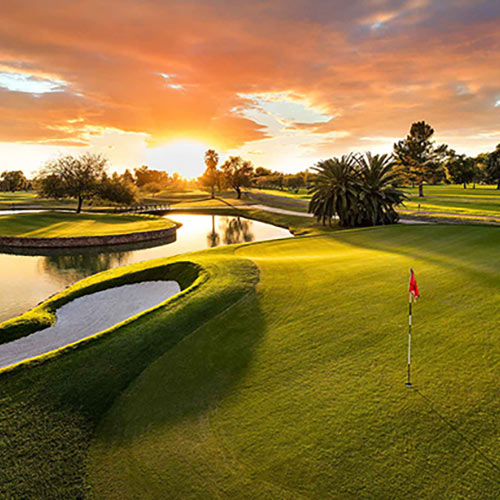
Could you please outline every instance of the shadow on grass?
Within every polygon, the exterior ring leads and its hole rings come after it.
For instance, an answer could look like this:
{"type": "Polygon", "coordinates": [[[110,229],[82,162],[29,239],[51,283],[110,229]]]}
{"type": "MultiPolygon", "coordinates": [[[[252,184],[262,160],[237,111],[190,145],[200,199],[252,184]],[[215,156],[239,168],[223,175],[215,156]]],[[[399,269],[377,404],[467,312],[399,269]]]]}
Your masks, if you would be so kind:
{"type": "Polygon", "coordinates": [[[40,365],[15,370],[0,375],[2,394],[0,402],[0,498],[80,498],[86,495],[83,482],[84,463],[90,439],[97,424],[116,398],[144,369],[213,316],[219,314],[254,288],[258,280],[258,270],[250,261],[228,257],[221,266],[214,261],[201,259],[192,266],[175,265],[159,276],[157,267],[176,260],[141,264],[137,268],[152,267],[143,271],[152,275],[157,279],[176,279],[184,289],[198,277],[193,274],[194,266],[203,266],[209,281],[199,283],[193,293],[187,291],[171,299],[166,307],[162,307],[112,332],[40,365]]]}
{"type": "Polygon", "coordinates": [[[225,399],[238,392],[239,385],[244,382],[255,352],[262,338],[265,328],[264,316],[260,309],[256,291],[252,290],[229,309],[211,320],[192,335],[185,339],[147,368],[122,397],[118,399],[103,423],[97,435],[98,440],[105,448],[118,437],[120,446],[126,446],[132,440],[140,438],[165,426],[174,426],[205,414],[222,404],[225,399]]]}

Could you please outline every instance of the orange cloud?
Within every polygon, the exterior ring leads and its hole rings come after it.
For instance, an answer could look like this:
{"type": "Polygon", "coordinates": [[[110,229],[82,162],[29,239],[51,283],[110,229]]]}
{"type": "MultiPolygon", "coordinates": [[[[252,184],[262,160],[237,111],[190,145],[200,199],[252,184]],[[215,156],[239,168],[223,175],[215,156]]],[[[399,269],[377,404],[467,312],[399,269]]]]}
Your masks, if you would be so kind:
{"type": "Polygon", "coordinates": [[[87,145],[89,130],[111,129],[146,134],[148,144],[157,145],[172,138],[195,138],[227,150],[264,140],[279,140],[284,134],[300,131],[301,144],[322,153],[340,154],[345,148],[366,148],[366,137],[399,137],[405,135],[413,120],[426,119],[444,137],[454,137],[456,149],[498,129],[500,84],[498,16],[500,11],[495,0],[479,2],[445,0],[433,3],[421,0],[362,0],[358,2],[292,1],[233,2],[192,0],[177,2],[126,0],[118,2],[79,1],[6,0],[0,8],[0,86],[3,73],[63,82],[58,90],[36,94],[0,88],[0,141],[79,145],[87,145]],[[328,121],[312,123],[281,121],[283,128],[244,111],[253,106],[245,95],[266,94],[296,96],[330,117],[328,121]]]}

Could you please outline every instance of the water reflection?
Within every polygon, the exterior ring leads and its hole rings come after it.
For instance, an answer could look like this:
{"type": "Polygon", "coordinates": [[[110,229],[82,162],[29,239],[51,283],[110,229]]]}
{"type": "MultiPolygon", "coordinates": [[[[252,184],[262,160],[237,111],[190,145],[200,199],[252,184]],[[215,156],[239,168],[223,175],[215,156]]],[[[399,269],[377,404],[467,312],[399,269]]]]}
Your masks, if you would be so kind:
{"type": "Polygon", "coordinates": [[[213,248],[218,246],[220,241],[220,235],[216,232],[215,227],[215,216],[211,216],[212,222],[212,226],[211,230],[207,235],[206,240],[207,238],[207,244],[209,248],[213,248]]]}
{"type": "MultiPolygon", "coordinates": [[[[252,231],[252,221],[239,217],[230,218],[226,217],[221,219],[219,226],[219,228],[223,235],[222,243],[225,245],[242,243],[254,241],[255,237],[252,231]]],[[[220,235],[215,228],[215,216],[212,216],[212,226],[211,231],[206,235],[207,245],[211,248],[219,246],[221,240],[220,235]]]]}
{"type": "Polygon", "coordinates": [[[177,238],[173,237],[167,240],[158,240],[128,245],[63,249],[0,249],[0,322],[21,313],[75,281],[104,270],[123,265],[158,258],[214,247],[221,245],[288,237],[290,233],[284,229],[243,218],[219,216],[171,214],[171,218],[183,224],[177,231],[177,238]]]}
{"type": "Polygon", "coordinates": [[[252,222],[247,219],[243,219],[239,217],[232,218],[222,221],[223,230],[224,234],[223,239],[224,244],[232,244],[250,242],[254,240],[254,235],[251,230],[252,222]]]}
{"type": "Polygon", "coordinates": [[[44,257],[40,262],[41,272],[47,273],[64,284],[78,280],[88,276],[126,263],[128,259],[128,252],[118,252],[116,253],[104,253],[95,255],[91,254],[55,255],[44,257]]]}

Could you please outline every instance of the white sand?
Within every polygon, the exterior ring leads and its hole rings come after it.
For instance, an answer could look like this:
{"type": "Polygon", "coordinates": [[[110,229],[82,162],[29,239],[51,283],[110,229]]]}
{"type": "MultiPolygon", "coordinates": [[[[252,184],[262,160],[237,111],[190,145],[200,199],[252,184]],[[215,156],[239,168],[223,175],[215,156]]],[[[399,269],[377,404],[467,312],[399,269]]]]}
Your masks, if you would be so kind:
{"type": "Polygon", "coordinates": [[[50,352],[104,330],[137,314],[155,306],[181,291],[178,283],[174,281],[148,281],[139,283],[124,285],[80,297],[64,305],[56,311],[57,322],[52,326],[11,342],[0,345],[0,369],[5,367],[36,356],[50,352]]]}

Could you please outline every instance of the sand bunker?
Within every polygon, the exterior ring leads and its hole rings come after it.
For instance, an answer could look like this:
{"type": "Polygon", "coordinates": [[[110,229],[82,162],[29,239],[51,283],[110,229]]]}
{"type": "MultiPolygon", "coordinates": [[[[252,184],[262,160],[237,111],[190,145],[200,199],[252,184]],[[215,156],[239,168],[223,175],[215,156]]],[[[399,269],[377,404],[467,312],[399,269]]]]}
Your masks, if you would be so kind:
{"type": "Polygon", "coordinates": [[[0,345],[0,369],[5,367],[36,356],[47,353],[109,328],[122,321],[159,304],[180,291],[180,285],[174,281],[149,281],[112,288],[80,297],[64,305],[56,311],[57,322],[52,326],[11,342],[0,345]]]}

